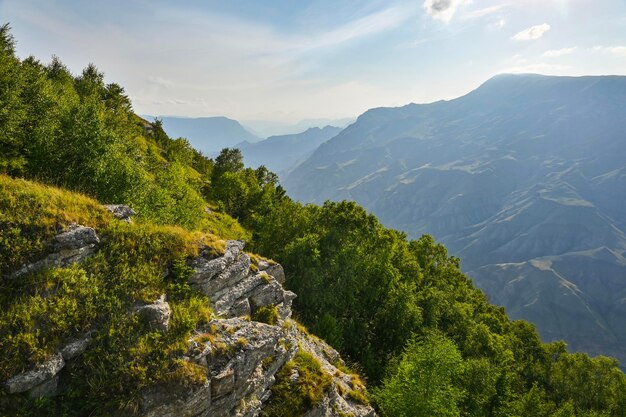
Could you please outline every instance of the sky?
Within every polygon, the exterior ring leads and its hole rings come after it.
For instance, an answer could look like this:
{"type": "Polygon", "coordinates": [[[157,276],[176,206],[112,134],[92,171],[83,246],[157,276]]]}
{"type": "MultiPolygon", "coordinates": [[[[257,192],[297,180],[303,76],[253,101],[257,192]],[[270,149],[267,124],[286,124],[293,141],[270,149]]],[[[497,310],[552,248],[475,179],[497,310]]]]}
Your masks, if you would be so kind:
{"type": "Polygon", "coordinates": [[[498,73],[527,72],[554,75],[626,75],[626,0],[343,0],[189,0],[116,0],[100,1],[68,0],[0,0],[0,23],[10,23],[20,57],[34,56],[46,63],[55,54],[76,74],[92,62],[105,74],[105,80],[123,85],[138,114],[189,116],[225,116],[244,121],[249,120],[294,123],[303,119],[355,117],[370,108],[429,102],[461,96],[498,73]]]}

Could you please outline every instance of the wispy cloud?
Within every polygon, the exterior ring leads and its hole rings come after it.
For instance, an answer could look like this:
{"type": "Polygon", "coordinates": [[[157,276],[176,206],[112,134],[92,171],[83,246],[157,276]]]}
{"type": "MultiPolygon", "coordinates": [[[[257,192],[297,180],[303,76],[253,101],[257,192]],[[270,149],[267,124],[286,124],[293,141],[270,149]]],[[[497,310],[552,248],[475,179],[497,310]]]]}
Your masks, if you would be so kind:
{"type": "Polygon", "coordinates": [[[544,23],[544,24],[532,26],[518,33],[512,37],[513,40],[520,41],[536,40],[542,38],[546,32],[547,33],[551,28],[550,24],[544,23]]]}
{"type": "Polygon", "coordinates": [[[451,20],[456,13],[460,6],[470,2],[470,0],[424,0],[423,7],[428,14],[433,18],[447,23],[451,20]]]}
{"type": "Polygon", "coordinates": [[[416,11],[414,7],[408,6],[392,6],[390,7],[347,23],[329,32],[325,33],[306,41],[297,42],[301,48],[307,49],[337,45],[343,43],[356,39],[390,30],[399,26],[415,15],[416,11]]]}
{"type": "Polygon", "coordinates": [[[575,46],[574,47],[558,49],[554,50],[549,50],[544,52],[542,56],[550,58],[560,57],[573,54],[579,48],[575,46]]]}
{"type": "Polygon", "coordinates": [[[494,14],[503,10],[507,6],[504,4],[500,4],[502,5],[497,5],[484,8],[468,12],[459,17],[463,20],[475,19],[494,14]]]}
{"type": "Polygon", "coordinates": [[[626,46],[596,46],[591,49],[594,51],[612,55],[626,58],[626,46]]]}
{"type": "Polygon", "coordinates": [[[540,73],[542,74],[559,73],[572,67],[561,65],[542,63],[534,63],[531,64],[515,66],[503,69],[500,73],[540,73]]]}

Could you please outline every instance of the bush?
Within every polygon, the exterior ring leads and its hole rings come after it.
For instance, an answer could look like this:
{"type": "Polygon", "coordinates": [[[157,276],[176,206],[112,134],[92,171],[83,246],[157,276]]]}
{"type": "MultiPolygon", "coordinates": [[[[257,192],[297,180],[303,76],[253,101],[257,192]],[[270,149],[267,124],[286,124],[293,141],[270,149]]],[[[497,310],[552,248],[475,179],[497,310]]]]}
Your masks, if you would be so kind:
{"type": "Polygon", "coordinates": [[[259,308],[254,312],[251,318],[252,320],[273,325],[275,325],[278,321],[279,317],[278,308],[274,305],[267,305],[259,308]]]}

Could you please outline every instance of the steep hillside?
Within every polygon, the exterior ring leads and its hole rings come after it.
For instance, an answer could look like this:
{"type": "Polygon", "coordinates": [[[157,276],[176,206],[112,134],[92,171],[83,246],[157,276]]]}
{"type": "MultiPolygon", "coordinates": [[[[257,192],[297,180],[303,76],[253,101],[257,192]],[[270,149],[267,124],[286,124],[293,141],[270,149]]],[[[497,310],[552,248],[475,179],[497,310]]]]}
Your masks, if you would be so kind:
{"type": "Polygon", "coordinates": [[[215,236],[172,227],[136,223],[131,220],[132,210],[123,206],[103,206],[83,196],[0,175],[0,248],[3,252],[0,323],[1,381],[0,409],[3,415],[45,415],[252,416],[262,412],[269,416],[283,415],[280,401],[289,400],[296,414],[375,416],[367,404],[365,388],[346,368],[338,353],[291,320],[291,303],[296,295],[281,288],[285,278],[281,265],[244,252],[242,241],[225,241],[215,236]],[[348,392],[359,392],[360,400],[356,401],[348,392]]]}
{"type": "Polygon", "coordinates": [[[253,167],[264,165],[271,171],[281,174],[296,166],[307,158],[316,149],[323,143],[330,139],[339,133],[343,129],[333,126],[327,126],[323,128],[310,128],[303,132],[296,134],[277,136],[272,136],[257,143],[243,142],[235,146],[242,152],[246,165],[253,167]]]}
{"type": "MultiPolygon", "coordinates": [[[[227,147],[231,147],[243,141],[254,142],[262,140],[248,131],[237,121],[224,117],[208,117],[192,118],[165,116],[158,118],[162,121],[164,129],[170,137],[175,138],[183,137],[187,139],[194,148],[202,152],[206,155],[212,155],[227,147]]],[[[150,121],[155,118],[149,118],[150,121]]]]}
{"type": "Polygon", "coordinates": [[[614,355],[626,363],[625,282],[626,218],[621,207],[626,199],[626,77],[549,77],[534,75],[504,75],[493,78],[466,96],[447,102],[370,110],[329,142],[324,144],[283,182],[291,196],[305,202],[353,199],[372,211],[387,225],[406,231],[413,238],[427,232],[444,242],[455,255],[462,257],[463,267],[495,302],[507,306],[513,318],[525,318],[536,324],[545,340],[565,339],[573,349],[614,355]]]}

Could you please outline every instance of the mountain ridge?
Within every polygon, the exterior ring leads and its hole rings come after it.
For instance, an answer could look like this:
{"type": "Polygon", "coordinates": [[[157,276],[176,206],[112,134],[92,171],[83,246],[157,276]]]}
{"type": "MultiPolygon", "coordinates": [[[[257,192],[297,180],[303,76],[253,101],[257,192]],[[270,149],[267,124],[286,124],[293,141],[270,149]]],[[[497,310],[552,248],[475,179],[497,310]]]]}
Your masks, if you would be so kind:
{"type": "MultiPolygon", "coordinates": [[[[455,255],[461,256],[464,268],[494,301],[513,308],[513,317],[535,320],[541,334],[549,340],[562,338],[571,343],[575,331],[563,325],[561,333],[551,330],[568,317],[563,309],[552,318],[534,314],[531,307],[520,308],[507,289],[515,278],[506,271],[495,272],[500,264],[528,262],[524,274],[539,276],[544,273],[531,266],[534,259],[583,252],[604,247],[621,255],[626,250],[625,215],[620,209],[626,187],[626,141],[624,137],[626,106],[626,76],[553,77],[534,75],[501,75],[488,80],[475,90],[454,100],[369,110],[334,138],[320,146],[307,161],[294,169],[283,183],[291,196],[305,202],[321,203],[325,200],[355,200],[380,217],[384,224],[407,232],[412,238],[424,233],[432,234],[445,243],[455,255]],[[489,265],[489,280],[501,277],[498,285],[482,285],[481,276],[489,265]]],[[[611,316],[616,332],[599,325],[596,336],[614,347],[626,341],[626,331],[619,329],[617,316],[625,318],[621,298],[623,284],[604,301],[585,292],[579,311],[590,309],[590,322],[595,323],[594,315],[611,316]]],[[[545,302],[559,304],[559,286],[544,294],[545,302]]],[[[564,285],[580,285],[583,278],[569,271],[564,285]]],[[[605,352],[626,360],[626,350],[612,348],[605,352]]],[[[596,354],[604,352],[596,345],[585,350],[596,354]]],[[[617,257],[611,264],[626,274],[617,257]]],[[[604,266],[600,273],[614,274],[612,267],[604,266]]],[[[576,350],[583,345],[578,341],[570,344],[576,350]]]]}

